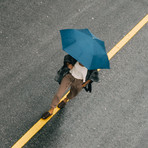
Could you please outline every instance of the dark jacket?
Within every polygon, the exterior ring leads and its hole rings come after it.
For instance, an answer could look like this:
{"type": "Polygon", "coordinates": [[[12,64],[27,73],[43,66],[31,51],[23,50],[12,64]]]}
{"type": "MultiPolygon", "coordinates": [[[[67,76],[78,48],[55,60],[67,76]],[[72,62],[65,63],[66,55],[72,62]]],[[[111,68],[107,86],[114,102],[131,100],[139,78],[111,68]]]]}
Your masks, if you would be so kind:
{"type": "MultiPolygon", "coordinates": [[[[77,61],[78,60],[75,60],[72,56],[68,55],[67,54],[64,58],[64,62],[63,65],[58,71],[54,79],[60,84],[64,76],[69,73],[70,69],[67,67],[67,63],[72,64],[74,66],[77,61]]],[[[88,70],[86,77],[86,82],[87,80],[91,80],[91,81],[85,88],[86,91],[90,91],[91,93],[91,83],[94,82],[98,82],[99,80],[99,74],[97,70],[88,70]],[[88,87],[90,88],[87,88],[88,87]]]]}

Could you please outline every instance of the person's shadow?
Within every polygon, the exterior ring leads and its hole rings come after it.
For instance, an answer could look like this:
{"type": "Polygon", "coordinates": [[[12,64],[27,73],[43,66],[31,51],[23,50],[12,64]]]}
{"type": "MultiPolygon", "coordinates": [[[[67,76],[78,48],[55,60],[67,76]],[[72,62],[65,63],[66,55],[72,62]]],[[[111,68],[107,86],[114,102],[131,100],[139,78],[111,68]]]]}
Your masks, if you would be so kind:
{"type": "Polygon", "coordinates": [[[57,148],[59,147],[58,142],[58,138],[62,133],[58,130],[59,128],[63,123],[63,119],[64,113],[66,108],[64,108],[60,110],[59,109],[58,113],[53,116],[39,132],[23,147],[26,148],[48,148],[52,147],[57,148]]]}

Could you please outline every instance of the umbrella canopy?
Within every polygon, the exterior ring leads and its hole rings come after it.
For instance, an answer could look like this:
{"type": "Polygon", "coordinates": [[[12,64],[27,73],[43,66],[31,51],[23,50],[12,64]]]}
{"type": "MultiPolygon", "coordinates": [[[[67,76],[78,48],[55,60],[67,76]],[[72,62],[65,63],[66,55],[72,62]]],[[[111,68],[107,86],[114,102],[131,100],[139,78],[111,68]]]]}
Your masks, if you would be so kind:
{"type": "Polygon", "coordinates": [[[82,64],[88,69],[90,70],[99,69],[109,69],[110,67],[110,66],[107,54],[106,53],[105,46],[104,42],[97,38],[87,29],[65,29],[60,31],[62,42],[62,46],[64,51],[66,52],[82,64]]]}

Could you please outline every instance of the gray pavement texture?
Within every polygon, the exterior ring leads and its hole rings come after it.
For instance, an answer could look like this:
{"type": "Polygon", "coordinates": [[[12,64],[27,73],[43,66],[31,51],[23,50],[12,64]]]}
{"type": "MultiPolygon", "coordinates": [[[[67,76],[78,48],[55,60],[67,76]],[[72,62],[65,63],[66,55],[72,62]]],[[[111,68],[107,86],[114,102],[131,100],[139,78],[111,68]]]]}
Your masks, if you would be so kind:
{"type": "MultiPolygon", "coordinates": [[[[58,87],[58,84],[53,79],[57,70],[62,66],[63,58],[65,54],[61,49],[61,44],[59,30],[66,28],[89,28],[96,36],[105,41],[107,52],[130,31],[148,12],[148,0],[67,0],[0,0],[0,119],[0,148],[9,148],[38,121],[43,113],[48,110],[52,98],[58,87]]],[[[69,102],[64,109],[55,116],[23,147],[28,148],[119,148],[148,148],[148,39],[148,23],[121,49],[121,51],[115,55],[111,61],[111,70],[100,70],[100,83],[93,83],[93,93],[87,93],[83,90],[77,97],[69,102]]]]}

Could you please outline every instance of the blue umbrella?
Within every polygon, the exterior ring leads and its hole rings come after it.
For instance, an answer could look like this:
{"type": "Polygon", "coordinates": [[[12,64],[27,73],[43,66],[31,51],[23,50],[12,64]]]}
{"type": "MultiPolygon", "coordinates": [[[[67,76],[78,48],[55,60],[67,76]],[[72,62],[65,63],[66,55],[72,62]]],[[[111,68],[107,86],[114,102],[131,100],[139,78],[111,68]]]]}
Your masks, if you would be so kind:
{"type": "Polygon", "coordinates": [[[106,53],[105,46],[104,42],[97,38],[87,29],[65,29],[60,31],[62,42],[62,46],[64,51],[66,52],[82,64],[88,69],[90,70],[99,69],[109,69],[110,67],[110,66],[107,54],[106,53]]]}

